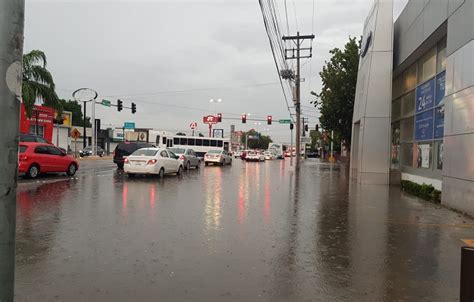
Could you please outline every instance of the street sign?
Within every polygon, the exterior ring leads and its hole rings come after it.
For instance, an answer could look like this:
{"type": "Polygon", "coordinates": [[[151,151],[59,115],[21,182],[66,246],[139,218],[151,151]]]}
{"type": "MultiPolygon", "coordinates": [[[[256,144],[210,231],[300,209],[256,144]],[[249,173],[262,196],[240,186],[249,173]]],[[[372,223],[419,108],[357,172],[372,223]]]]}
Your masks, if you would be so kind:
{"type": "Polygon", "coordinates": [[[104,106],[111,107],[111,101],[104,99],[101,101],[102,106],[103,105],[104,106]]]}
{"type": "Polygon", "coordinates": [[[197,122],[193,122],[190,124],[190,128],[193,130],[197,129],[198,125],[198,123],[197,122]]]}
{"type": "Polygon", "coordinates": [[[135,129],[135,123],[133,122],[125,122],[123,128],[126,129],[135,129]]]}
{"type": "Polygon", "coordinates": [[[81,136],[81,135],[80,131],[76,128],[74,128],[71,132],[71,137],[76,140],[77,139],[81,136]]]}
{"type": "Polygon", "coordinates": [[[203,118],[203,123],[206,124],[212,125],[213,124],[217,124],[218,122],[218,118],[217,116],[209,115],[204,117],[203,118]]]}
{"type": "Polygon", "coordinates": [[[213,129],[213,137],[216,138],[223,138],[224,136],[224,130],[222,129],[213,129]]]}
{"type": "Polygon", "coordinates": [[[291,119],[280,119],[279,122],[279,124],[291,124],[291,119]]]}

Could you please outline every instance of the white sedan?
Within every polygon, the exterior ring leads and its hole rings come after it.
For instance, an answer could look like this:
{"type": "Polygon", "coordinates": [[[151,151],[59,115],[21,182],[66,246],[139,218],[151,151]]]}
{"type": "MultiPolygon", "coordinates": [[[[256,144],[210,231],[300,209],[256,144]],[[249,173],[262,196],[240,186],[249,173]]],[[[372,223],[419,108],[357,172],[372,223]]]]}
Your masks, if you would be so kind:
{"type": "Polygon", "coordinates": [[[265,157],[261,152],[255,151],[250,151],[247,153],[246,160],[247,161],[256,161],[261,162],[265,161],[265,157]]]}
{"type": "Polygon", "coordinates": [[[213,164],[218,164],[222,166],[226,165],[227,164],[231,165],[232,163],[232,158],[228,153],[227,151],[223,150],[210,150],[210,151],[206,153],[204,157],[204,161],[206,166],[212,163],[213,164]]]}
{"type": "Polygon", "coordinates": [[[130,176],[128,177],[133,177],[138,174],[157,175],[162,177],[166,174],[176,173],[177,175],[181,175],[183,171],[183,167],[182,163],[179,159],[179,157],[169,150],[156,148],[143,148],[137,150],[125,159],[124,164],[124,172],[130,176]]]}

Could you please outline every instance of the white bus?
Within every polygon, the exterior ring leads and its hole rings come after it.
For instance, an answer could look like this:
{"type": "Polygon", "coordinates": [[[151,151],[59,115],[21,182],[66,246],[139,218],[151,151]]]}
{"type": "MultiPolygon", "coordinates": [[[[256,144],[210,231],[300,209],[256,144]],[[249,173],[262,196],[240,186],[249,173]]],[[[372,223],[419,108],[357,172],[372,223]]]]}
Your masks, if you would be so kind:
{"type": "Polygon", "coordinates": [[[282,144],[274,143],[270,143],[269,148],[268,146],[268,151],[272,152],[272,153],[276,154],[277,158],[280,159],[284,159],[284,154],[286,150],[286,147],[282,144]]]}
{"type": "Polygon", "coordinates": [[[185,136],[176,135],[165,131],[161,131],[149,130],[149,143],[153,144],[157,147],[162,148],[188,148],[193,149],[201,158],[206,153],[211,150],[224,150],[229,151],[229,138],[211,138],[207,137],[185,136]]]}

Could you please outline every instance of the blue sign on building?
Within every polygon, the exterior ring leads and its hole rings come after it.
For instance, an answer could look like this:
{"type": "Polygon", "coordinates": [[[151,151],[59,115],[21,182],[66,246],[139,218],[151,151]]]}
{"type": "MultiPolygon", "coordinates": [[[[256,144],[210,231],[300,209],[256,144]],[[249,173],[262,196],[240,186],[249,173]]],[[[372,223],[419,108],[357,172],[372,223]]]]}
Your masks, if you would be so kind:
{"type": "Polygon", "coordinates": [[[434,106],[435,96],[435,86],[436,82],[434,77],[433,79],[424,83],[416,88],[416,113],[432,108],[434,106]]]}
{"type": "Polygon", "coordinates": [[[444,71],[436,76],[436,99],[435,106],[441,105],[444,104],[445,91],[446,75],[446,71],[444,71]]]}
{"type": "Polygon", "coordinates": [[[419,141],[420,140],[429,140],[433,139],[433,110],[429,110],[418,114],[415,117],[415,140],[419,141]]]}
{"type": "Polygon", "coordinates": [[[434,138],[436,139],[443,138],[444,136],[444,106],[433,109],[435,110],[434,122],[434,138]]]}
{"type": "Polygon", "coordinates": [[[123,126],[124,129],[135,129],[135,123],[133,122],[125,122],[123,126]]]}

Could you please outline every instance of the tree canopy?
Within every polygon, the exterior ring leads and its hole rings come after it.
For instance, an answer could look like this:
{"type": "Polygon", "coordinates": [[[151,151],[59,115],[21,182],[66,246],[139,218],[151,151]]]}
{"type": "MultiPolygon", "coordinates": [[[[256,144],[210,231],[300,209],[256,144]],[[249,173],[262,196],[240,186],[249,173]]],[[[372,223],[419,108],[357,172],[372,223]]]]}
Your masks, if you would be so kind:
{"type": "Polygon", "coordinates": [[[51,107],[57,110],[59,115],[63,111],[62,107],[58,97],[55,91],[55,86],[53,78],[50,72],[46,68],[47,62],[45,53],[39,50],[33,50],[30,52],[23,55],[22,70],[23,70],[22,79],[22,100],[25,106],[26,113],[30,118],[36,101],[38,100],[42,101],[45,106],[51,107]]]}
{"type": "MultiPolygon", "coordinates": [[[[82,110],[82,107],[80,103],[74,100],[69,100],[67,101],[63,99],[60,99],[59,102],[60,102],[63,109],[63,110],[72,112],[72,125],[75,126],[83,126],[84,122],[82,110]]],[[[91,127],[90,117],[86,117],[86,127],[91,127]]]]}
{"type": "Polygon", "coordinates": [[[247,132],[244,132],[241,138],[241,143],[245,145],[245,138],[247,134],[250,136],[255,136],[259,135],[259,139],[248,139],[248,148],[251,149],[262,149],[266,150],[271,142],[273,142],[270,136],[264,135],[260,134],[262,133],[257,133],[255,130],[251,130],[247,132]]]}
{"type": "Polygon", "coordinates": [[[320,122],[323,129],[328,130],[333,130],[338,138],[347,142],[347,146],[350,146],[352,126],[353,110],[356,88],[359,59],[359,44],[356,39],[350,37],[343,50],[336,48],[330,51],[332,55],[331,59],[325,62],[325,65],[320,73],[323,87],[313,103],[321,112],[320,122]]]}

